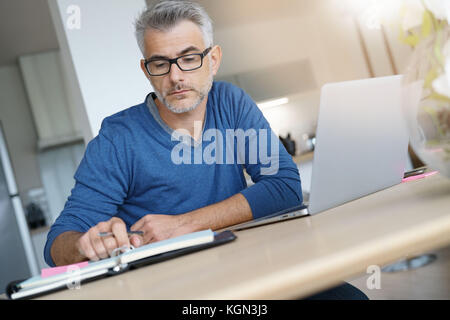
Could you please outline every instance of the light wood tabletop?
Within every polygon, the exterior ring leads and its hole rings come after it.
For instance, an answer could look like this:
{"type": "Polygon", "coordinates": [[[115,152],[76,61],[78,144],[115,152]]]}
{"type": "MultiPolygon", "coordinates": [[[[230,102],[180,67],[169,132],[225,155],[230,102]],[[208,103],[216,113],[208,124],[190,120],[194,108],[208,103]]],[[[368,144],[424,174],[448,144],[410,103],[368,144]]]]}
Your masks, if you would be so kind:
{"type": "Polygon", "coordinates": [[[372,265],[382,266],[402,258],[445,246],[450,243],[450,180],[436,174],[422,179],[403,183],[315,215],[236,232],[238,238],[233,242],[156,264],[143,267],[115,276],[84,284],[77,290],[65,290],[41,297],[41,299],[288,299],[304,297],[335,285],[352,276],[363,273],[372,265]]]}

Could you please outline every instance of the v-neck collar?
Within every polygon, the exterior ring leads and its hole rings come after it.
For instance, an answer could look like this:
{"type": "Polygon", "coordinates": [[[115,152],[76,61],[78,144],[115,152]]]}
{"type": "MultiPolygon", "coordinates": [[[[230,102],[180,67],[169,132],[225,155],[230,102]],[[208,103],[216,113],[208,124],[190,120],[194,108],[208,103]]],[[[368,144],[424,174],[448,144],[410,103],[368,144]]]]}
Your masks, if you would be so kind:
{"type": "Polygon", "coordinates": [[[167,124],[161,117],[158,109],[154,100],[156,99],[156,95],[153,91],[146,97],[146,104],[151,114],[156,121],[165,132],[170,136],[174,138],[179,141],[186,142],[186,140],[190,141],[190,146],[197,147],[202,144],[202,139],[204,131],[205,130],[208,118],[208,104],[210,103],[209,99],[208,99],[205,111],[205,115],[203,123],[202,132],[201,136],[199,141],[196,141],[192,136],[180,133],[180,132],[173,129],[169,126],[167,124]],[[183,138],[183,136],[188,136],[189,139],[183,138]]]}

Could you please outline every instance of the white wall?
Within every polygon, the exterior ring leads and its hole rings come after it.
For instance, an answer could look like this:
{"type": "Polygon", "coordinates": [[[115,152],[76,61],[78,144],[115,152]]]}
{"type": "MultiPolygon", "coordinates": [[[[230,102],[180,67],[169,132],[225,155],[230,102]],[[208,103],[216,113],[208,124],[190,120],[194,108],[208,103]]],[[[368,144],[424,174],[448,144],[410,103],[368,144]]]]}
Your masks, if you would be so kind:
{"type": "MultiPolygon", "coordinates": [[[[221,21],[215,32],[215,43],[223,47],[223,60],[218,76],[229,76],[247,71],[262,69],[279,64],[306,59],[310,62],[317,85],[317,91],[326,83],[367,78],[371,76],[365,59],[355,20],[351,8],[341,4],[339,0],[302,1],[297,0],[296,5],[292,5],[293,13],[273,14],[274,18],[258,19],[252,16],[252,6],[243,6],[239,14],[241,24],[233,24],[230,17],[228,24],[220,15],[220,10],[216,10],[217,2],[202,1],[208,11],[209,5],[212,19],[221,21]],[[298,10],[298,3],[309,3],[302,11],[298,10]],[[246,21],[245,16],[250,17],[246,21]]],[[[289,132],[300,146],[302,133],[313,133],[317,119],[319,100],[319,92],[300,92],[290,98],[290,104],[264,111],[266,117],[275,131],[284,136],[289,132]]],[[[389,75],[393,72],[381,30],[369,28],[363,19],[358,20],[375,78],[389,75]]],[[[385,28],[390,47],[398,73],[404,70],[411,51],[398,40],[398,25],[385,28]]],[[[231,1],[226,5],[231,7],[227,11],[239,10],[239,2],[231,1]]],[[[247,0],[256,6],[259,2],[255,0],[247,0]]],[[[289,6],[284,1],[282,6],[289,6]]],[[[277,11],[276,7],[270,10],[277,11]]]]}
{"type": "Polygon", "coordinates": [[[41,187],[41,182],[36,151],[37,145],[37,133],[32,118],[27,96],[19,69],[18,65],[14,64],[0,67],[0,117],[5,135],[20,195],[24,196],[29,189],[41,187]]]}
{"type": "Polygon", "coordinates": [[[309,14],[298,13],[297,17],[280,18],[276,20],[259,21],[242,25],[234,25],[220,28],[215,31],[215,42],[222,46],[224,54],[222,65],[218,75],[222,76],[244,71],[267,68],[266,67],[306,58],[311,61],[319,87],[327,82],[334,81],[350,80],[369,76],[353,22],[350,16],[339,16],[333,15],[328,11],[310,9],[309,14]]]}
{"type": "Polygon", "coordinates": [[[151,90],[151,86],[141,70],[139,62],[142,57],[137,45],[134,35],[134,20],[145,5],[145,0],[94,0],[48,0],[56,30],[64,63],[72,98],[72,107],[75,120],[82,124],[83,135],[86,143],[99,132],[102,119],[126,108],[143,102],[145,97],[151,90]],[[79,15],[69,10],[71,5],[79,9],[79,15]],[[79,30],[73,20],[79,18],[79,30]],[[72,30],[69,26],[75,26],[72,30]]]}

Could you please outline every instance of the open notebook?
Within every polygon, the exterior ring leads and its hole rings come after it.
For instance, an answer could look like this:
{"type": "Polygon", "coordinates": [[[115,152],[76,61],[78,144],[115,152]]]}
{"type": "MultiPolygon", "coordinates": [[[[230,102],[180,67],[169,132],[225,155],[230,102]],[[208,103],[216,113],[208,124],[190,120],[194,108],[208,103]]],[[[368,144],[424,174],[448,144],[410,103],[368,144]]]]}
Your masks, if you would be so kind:
{"type": "Polygon", "coordinates": [[[75,287],[81,283],[93,280],[105,276],[118,274],[133,268],[165,260],[188,253],[200,250],[225,243],[233,240],[237,237],[230,231],[226,231],[219,233],[215,233],[210,230],[204,230],[161,241],[155,242],[135,249],[131,249],[114,257],[109,258],[94,262],[89,262],[86,266],[69,268],[67,272],[53,275],[48,277],[36,276],[23,281],[15,281],[9,284],[6,291],[9,299],[19,299],[33,297],[61,289],[75,287]]]}

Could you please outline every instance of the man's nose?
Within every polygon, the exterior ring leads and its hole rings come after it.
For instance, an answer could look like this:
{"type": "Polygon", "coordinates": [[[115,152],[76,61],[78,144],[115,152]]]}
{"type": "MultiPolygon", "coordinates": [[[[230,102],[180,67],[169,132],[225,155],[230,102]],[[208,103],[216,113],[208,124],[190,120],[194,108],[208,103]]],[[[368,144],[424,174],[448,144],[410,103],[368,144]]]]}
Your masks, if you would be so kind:
{"type": "Polygon", "coordinates": [[[169,76],[172,82],[178,82],[183,80],[184,78],[184,72],[180,69],[176,63],[173,63],[171,66],[169,74],[169,76]]]}

